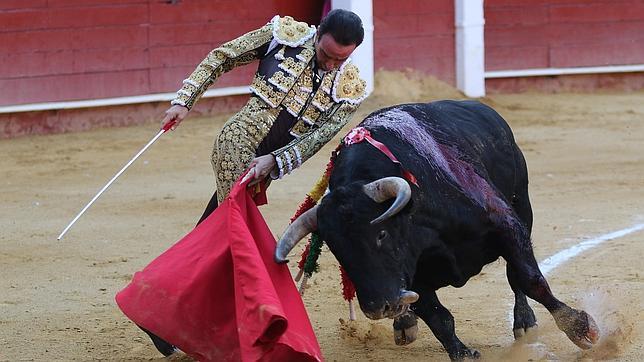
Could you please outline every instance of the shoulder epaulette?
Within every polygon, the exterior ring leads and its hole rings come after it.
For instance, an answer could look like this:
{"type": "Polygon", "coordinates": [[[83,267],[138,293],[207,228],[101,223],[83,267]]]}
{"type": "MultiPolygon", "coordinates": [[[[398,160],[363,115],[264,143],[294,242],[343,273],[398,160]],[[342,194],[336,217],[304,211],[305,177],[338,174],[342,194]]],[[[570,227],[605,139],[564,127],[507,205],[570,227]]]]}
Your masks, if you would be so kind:
{"type": "Polygon", "coordinates": [[[315,26],[310,26],[306,23],[297,21],[289,16],[281,17],[276,15],[271,21],[273,28],[273,37],[278,43],[292,47],[296,47],[300,46],[313,37],[316,32],[315,26]]]}
{"type": "Polygon", "coordinates": [[[355,65],[349,59],[343,63],[336,75],[332,91],[332,96],[335,102],[340,102],[345,101],[352,104],[358,104],[364,100],[367,96],[366,87],[366,81],[360,78],[359,70],[357,66],[355,65]]]}

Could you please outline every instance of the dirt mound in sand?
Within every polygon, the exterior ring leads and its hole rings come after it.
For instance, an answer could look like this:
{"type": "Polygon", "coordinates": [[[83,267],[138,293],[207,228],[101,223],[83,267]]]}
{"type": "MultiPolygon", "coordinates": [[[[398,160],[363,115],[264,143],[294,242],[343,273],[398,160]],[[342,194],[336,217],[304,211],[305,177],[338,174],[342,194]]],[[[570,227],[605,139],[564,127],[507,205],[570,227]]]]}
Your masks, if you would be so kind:
{"type": "Polygon", "coordinates": [[[347,321],[341,318],[339,320],[339,329],[341,338],[348,340],[377,344],[384,341],[389,342],[392,338],[391,327],[380,324],[373,323],[367,320],[361,320],[347,321]]]}
{"type": "Polygon", "coordinates": [[[454,87],[431,76],[424,75],[420,73],[412,71],[378,71],[375,75],[375,84],[374,91],[364,103],[364,108],[379,108],[399,103],[418,102],[428,102],[441,99],[462,99],[466,96],[454,87]]]}

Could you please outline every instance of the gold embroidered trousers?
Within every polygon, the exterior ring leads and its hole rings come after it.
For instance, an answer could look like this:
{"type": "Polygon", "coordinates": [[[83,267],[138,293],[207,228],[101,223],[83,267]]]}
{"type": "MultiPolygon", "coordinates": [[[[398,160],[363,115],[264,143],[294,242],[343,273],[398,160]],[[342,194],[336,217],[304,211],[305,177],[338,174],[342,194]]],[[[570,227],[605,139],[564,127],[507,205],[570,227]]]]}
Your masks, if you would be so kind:
{"type": "Polygon", "coordinates": [[[251,97],[245,106],[225,123],[214,144],[211,160],[216,177],[216,183],[218,202],[221,203],[228,195],[233,184],[249,166],[251,162],[256,156],[256,151],[259,145],[268,134],[281,109],[271,107],[257,97],[251,97]]]}

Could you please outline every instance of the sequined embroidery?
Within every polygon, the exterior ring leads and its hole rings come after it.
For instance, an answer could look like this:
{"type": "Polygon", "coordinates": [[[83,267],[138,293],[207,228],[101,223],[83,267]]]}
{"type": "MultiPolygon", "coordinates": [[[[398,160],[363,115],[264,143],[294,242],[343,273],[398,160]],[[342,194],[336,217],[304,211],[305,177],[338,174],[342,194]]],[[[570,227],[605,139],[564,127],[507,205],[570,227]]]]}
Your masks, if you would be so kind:
{"type": "Polygon", "coordinates": [[[335,102],[345,101],[354,104],[358,104],[367,97],[366,88],[366,82],[359,77],[359,69],[348,60],[340,67],[335,79],[332,90],[332,96],[335,102]]]}
{"type": "Polygon", "coordinates": [[[292,17],[288,16],[283,17],[275,16],[271,21],[273,28],[273,36],[279,43],[293,47],[300,46],[315,35],[316,31],[315,27],[302,22],[295,21],[292,17]]]}
{"type": "Polygon", "coordinates": [[[283,71],[277,71],[269,78],[268,82],[276,87],[283,92],[288,92],[292,87],[296,80],[293,76],[285,76],[283,71]]]}
{"type": "Polygon", "coordinates": [[[301,53],[297,54],[296,57],[297,59],[303,62],[308,63],[309,61],[314,55],[315,54],[313,49],[311,48],[304,48],[301,53]]]}
{"type": "Polygon", "coordinates": [[[278,65],[279,68],[294,76],[299,76],[304,70],[307,66],[307,63],[303,61],[297,61],[293,58],[288,57],[278,65]]]}
{"type": "Polygon", "coordinates": [[[295,128],[301,127],[301,136],[283,148],[272,153],[282,166],[275,174],[283,175],[290,172],[285,166],[286,157],[299,159],[303,162],[309,158],[333,137],[349,120],[351,116],[355,113],[357,106],[350,103],[343,103],[339,108],[320,121],[319,126],[314,126],[306,131],[304,130],[303,123],[298,123],[293,129],[293,131],[299,131],[295,128]]]}
{"type": "Polygon", "coordinates": [[[281,103],[284,98],[284,93],[277,91],[266,82],[264,78],[256,74],[250,88],[251,91],[267,103],[272,107],[275,108],[281,103]]]}
{"type": "Polygon", "coordinates": [[[275,59],[280,60],[284,60],[285,58],[284,54],[285,46],[283,46],[274,56],[275,59]]]}
{"type": "Polygon", "coordinates": [[[213,149],[212,160],[213,168],[216,174],[218,195],[219,202],[223,201],[228,194],[233,184],[246,169],[255,156],[256,149],[269,132],[279,112],[279,108],[272,108],[261,100],[252,96],[245,106],[228,120],[217,137],[213,149]]]}

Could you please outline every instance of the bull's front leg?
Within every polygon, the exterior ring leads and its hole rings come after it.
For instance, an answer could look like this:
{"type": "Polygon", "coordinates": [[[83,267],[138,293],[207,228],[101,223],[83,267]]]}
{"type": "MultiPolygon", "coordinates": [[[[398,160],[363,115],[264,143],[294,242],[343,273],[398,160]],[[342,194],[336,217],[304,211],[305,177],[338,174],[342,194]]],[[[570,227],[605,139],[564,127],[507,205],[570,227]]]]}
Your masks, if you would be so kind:
{"type": "Polygon", "coordinates": [[[532,309],[527,302],[526,295],[521,291],[518,279],[517,271],[509,264],[507,263],[506,272],[509,283],[515,295],[513,331],[513,333],[516,340],[535,330],[537,326],[536,318],[532,309]]]}
{"type": "Polygon", "coordinates": [[[573,309],[556,298],[553,294],[545,278],[542,274],[534,257],[529,240],[511,240],[506,243],[506,249],[503,255],[512,270],[513,281],[524,294],[546,307],[553,317],[559,329],[565,333],[570,340],[582,349],[589,349],[599,341],[600,333],[599,328],[591,316],[582,310],[573,309]]]}
{"type": "Polygon", "coordinates": [[[405,345],[409,344],[413,342],[417,339],[418,331],[417,318],[414,312],[409,310],[401,315],[395,318],[393,323],[394,335],[394,340],[397,345],[405,345]]]}
{"type": "Polygon", "coordinates": [[[462,343],[455,333],[454,319],[450,312],[441,304],[434,290],[427,289],[423,290],[415,287],[414,290],[418,292],[420,296],[419,300],[411,306],[412,311],[428,325],[433,333],[448,353],[451,360],[461,360],[467,358],[479,358],[480,354],[477,350],[471,349],[462,343]]]}

